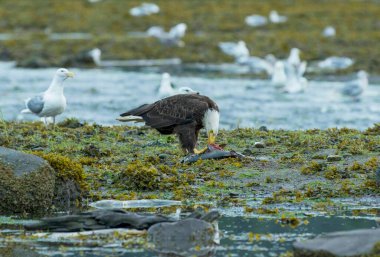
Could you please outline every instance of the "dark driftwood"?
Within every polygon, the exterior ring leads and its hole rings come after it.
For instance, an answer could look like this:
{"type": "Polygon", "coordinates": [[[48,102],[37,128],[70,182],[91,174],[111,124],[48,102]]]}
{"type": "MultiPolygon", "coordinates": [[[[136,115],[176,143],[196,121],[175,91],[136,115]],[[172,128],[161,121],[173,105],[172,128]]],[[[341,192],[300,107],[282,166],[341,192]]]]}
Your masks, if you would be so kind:
{"type": "MultiPolygon", "coordinates": [[[[163,222],[173,222],[177,221],[176,219],[162,215],[150,214],[140,214],[128,212],[120,209],[115,209],[111,210],[100,210],[85,212],[74,215],[67,215],[58,217],[46,218],[43,219],[37,223],[25,225],[25,230],[38,230],[54,232],[74,232],[94,230],[102,229],[121,228],[136,229],[140,230],[147,229],[155,224],[163,222]]],[[[185,218],[194,218],[203,220],[209,222],[211,222],[219,218],[220,214],[216,211],[205,213],[199,210],[185,218]]]]}

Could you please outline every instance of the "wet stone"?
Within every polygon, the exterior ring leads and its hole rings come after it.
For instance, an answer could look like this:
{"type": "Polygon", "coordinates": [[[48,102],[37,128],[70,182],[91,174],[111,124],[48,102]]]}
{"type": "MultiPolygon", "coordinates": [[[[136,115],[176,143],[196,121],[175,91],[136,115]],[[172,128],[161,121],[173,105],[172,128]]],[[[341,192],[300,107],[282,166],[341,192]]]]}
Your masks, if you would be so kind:
{"type": "Polygon", "coordinates": [[[338,155],[330,155],[327,157],[327,161],[329,162],[333,162],[340,161],[342,160],[342,157],[338,155]]]}
{"type": "Polygon", "coordinates": [[[261,131],[268,132],[268,128],[265,126],[261,126],[259,129],[259,131],[261,131]]]}
{"type": "Polygon", "coordinates": [[[255,142],[254,145],[255,148],[265,148],[265,144],[262,142],[255,142]]]}
{"type": "Polygon", "coordinates": [[[293,244],[294,250],[294,257],[311,257],[324,256],[328,257],[359,256],[379,256],[379,250],[374,246],[380,242],[380,229],[361,229],[357,230],[329,233],[313,239],[304,241],[297,242],[293,244]]]}
{"type": "Polygon", "coordinates": [[[170,156],[167,154],[159,154],[159,158],[162,159],[166,159],[170,156]]]}
{"type": "Polygon", "coordinates": [[[0,147],[0,213],[5,214],[22,214],[43,215],[47,213],[52,205],[55,185],[55,173],[51,166],[43,159],[37,156],[16,151],[8,148],[0,147]]]}

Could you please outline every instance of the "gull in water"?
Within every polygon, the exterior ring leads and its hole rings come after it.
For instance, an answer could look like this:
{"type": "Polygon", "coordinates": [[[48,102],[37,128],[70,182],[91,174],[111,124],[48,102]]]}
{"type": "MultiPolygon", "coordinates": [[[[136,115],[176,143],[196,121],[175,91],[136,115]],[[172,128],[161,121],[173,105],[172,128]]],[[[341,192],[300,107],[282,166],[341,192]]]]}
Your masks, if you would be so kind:
{"type": "Polygon", "coordinates": [[[291,65],[296,65],[296,66],[300,64],[301,63],[300,54],[300,50],[297,48],[292,48],[290,52],[289,56],[287,60],[287,63],[291,65]]]}
{"type": "Polygon", "coordinates": [[[340,70],[345,69],[353,65],[355,61],[348,57],[343,57],[331,56],[322,61],[318,62],[318,67],[322,69],[328,70],[332,70],[332,71],[336,70],[340,70]]]}
{"type": "Polygon", "coordinates": [[[75,75],[66,69],[60,67],[56,72],[50,85],[48,89],[44,92],[31,98],[28,98],[25,102],[26,109],[25,109],[20,112],[24,114],[28,113],[32,113],[42,118],[46,126],[51,118],[54,125],[56,116],[63,113],[66,107],[66,99],[63,93],[64,89],[63,83],[67,78],[71,78],[75,75]]]}
{"type": "Polygon", "coordinates": [[[218,45],[222,52],[235,58],[236,61],[241,58],[244,58],[249,57],[249,51],[244,41],[238,41],[237,43],[233,42],[220,42],[218,45]]]}
{"type": "Polygon", "coordinates": [[[357,79],[349,82],[345,85],[341,91],[342,95],[354,98],[354,99],[358,99],[359,96],[365,91],[368,86],[368,75],[364,70],[363,72],[362,70],[357,73],[357,79]]]}
{"type": "Polygon", "coordinates": [[[268,22],[266,17],[259,15],[256,14],[248,16],[245,19],[245,23],[250,26],[253,27],[258,27],[266,25],[267,23],[268,22]]]}
{"type": "Polygon", "coordinates": [[[140,6],[134,7],[130,9],[129,13],[133,16],[139,17],[142,16],[147,16],[153,14],[159,13],[160,9],[156,4],[150,3],[142,3],[140,6]]]}
{"type": "Polygon", "coordinates": [[[287,21],[287,17],[285,16],[283,16],[279,15],[277,11],[276,10],[272,10],[269,14],[269,18],[270,22],[277,24],[278,23],[283,23],[287,21]]]}
{"type": "Polygon", "coordinates": [[[177,89],[176,89],[174,84],[172,84],[171,79],[171,77],[169,73],[163,73],[162,76],[161,82],[157,92],[158,92],[158,96],[160,99],[163,98],[174,95],[179,94],[199,94],[199,92],[195,91],[192,89],[188,87],[181,87],[177,89]]]}
{"type": "Polygon", "coordinates": [[[289,93],[296,93],[303,92],[306,88],[308,85],[308,80],[303,76],[306,70],[307,64],[307,62],[303,61],[296,65],[292,65],[288,63],[285,67],[286,77],[285,87],[284,87],[283,91],[289,93]]]}
{"type": "Polygon", "coordinates": [[[149,28],[146,33],[149,36],[157,38],[162,44],[169,46],[177,46],[184,47],[184,42],[180,39],[184,37],[186,32],[187,26],[185,23],[180,23],[170,28],[169,32],[165,32],[163,28],[159,26],[154,26],[149,28]]]}
{"type": "Polygon", "coordinates": [[[274,86],[279,87],[284,87],[286,84],[287,80],[287,76],[285,70],[285,65],[283,61],[276,61],[271,78],[271,82],[274,86]]]}
{"type": "Polygon", "coordinates": [[[335,37],[336,35],[336,31],[334,27],[332,26],[329,26],[325,27],[322,33],[323,36],[326,37],[335,37]]]}

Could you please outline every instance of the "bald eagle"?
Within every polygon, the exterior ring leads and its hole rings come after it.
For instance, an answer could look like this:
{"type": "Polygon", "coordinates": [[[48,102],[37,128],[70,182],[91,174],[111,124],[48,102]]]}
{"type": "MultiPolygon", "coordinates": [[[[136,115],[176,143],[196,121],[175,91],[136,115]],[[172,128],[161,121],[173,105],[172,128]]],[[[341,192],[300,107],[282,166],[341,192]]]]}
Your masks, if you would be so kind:
{"type": "Polygon", "coordinates": [[[165,98],[151,104],[145,104],[139,107],[126,112],[119,116],[123,116],[117,120],[124,121],[129,121],[136,120],[136,116],[142,118],[146,125],[156,129],[162,134],[166,135],[171,134],[175,134],[178,136],[182,149],[187,153],[201,153],[205,151],[195,149],[200,129],[205,128],[208,136],[208,144],[214,144],[216,135],[218,134],[219,122],[219,109],[216,103],[206,96],[194,94],[180,94],[165,98]],[[133,118],[129,120],[127,116],[131,117],[133,118]]]}

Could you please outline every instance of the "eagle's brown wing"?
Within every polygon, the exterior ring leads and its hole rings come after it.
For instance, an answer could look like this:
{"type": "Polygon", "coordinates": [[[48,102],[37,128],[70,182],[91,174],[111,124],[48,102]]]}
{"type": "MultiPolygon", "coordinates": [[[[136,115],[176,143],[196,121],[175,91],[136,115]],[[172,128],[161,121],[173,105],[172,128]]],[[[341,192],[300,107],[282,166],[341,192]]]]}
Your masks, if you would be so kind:
{"type": "Polygon", "coordinates": [[[143,105],[135,109],[129,111],[125,113],[121,114],[121,116],[126,116],[130,115],[142,117],[147,125],[156,128],[161,128],[176,125],[181,125],[193,122],[194,121],[201,122],[203,115],[207,110],[209,105],[206,100],[206,97],[198,95],[181,94],[162,99],[152,104],[147,105],[143,105]]]}

